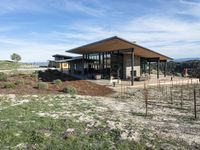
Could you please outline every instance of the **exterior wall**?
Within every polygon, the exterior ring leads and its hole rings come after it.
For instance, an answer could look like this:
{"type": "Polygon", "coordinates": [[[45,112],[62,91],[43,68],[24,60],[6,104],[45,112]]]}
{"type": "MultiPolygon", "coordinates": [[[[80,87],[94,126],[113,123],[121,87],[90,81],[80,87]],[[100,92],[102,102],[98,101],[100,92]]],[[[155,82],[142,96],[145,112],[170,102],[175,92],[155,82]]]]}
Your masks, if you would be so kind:
{"type": "MultiPolygon", "coordinates": [[[[129,79],[131,76],[131,55],[129,54],[124,54],[123,57],[123,79],[129,79]]],[[[82,60],[77,60],[75,61],[71,61],[70,64],[70,73],[79,75],[83,75],[84,71],[84,65],[82,60]]],[[[141,70],[140,61],[140,57],[138,56],[134,56],[134,71],[136,71],[136,76],[141,76],[141,70]]]]}
{"type": "Polygon", "coordinates": [[[70,64],[70,70],[72,74],[83,74],[83,69],[84,71],[83,66],[84,64],[83,63],[80,59],[79,61],[71,61],[70,64]]]}
{"type": "Polygon", "coordinates": [[[69,68],[69,64],[67,63],[58,63],[58,65],[60,69],[63,68],[64,70],[68,70],[69,68]]]}
{"type": "MultiPolygon", "coordinates": [[[[123,78],[126,79],[130,78],[131,76],[131,55],[127,54],[126,53],[123,57],[123,78]]],[[[140,57],[138,56],[134,56],[134,71],[136,71],[136,76],[140,76],[141,75],[140,70],[141,72],[140,61],[140,57]]]]}
{"type": "Polygon", "coordinates": [[[47,66],[52,67],[54,67],[59,69],[63,68],[64,70],[68,70],[69,68],[69,63],[68,62],[62,63],[53,61],[49,61],[49,65],[47,66]]]}

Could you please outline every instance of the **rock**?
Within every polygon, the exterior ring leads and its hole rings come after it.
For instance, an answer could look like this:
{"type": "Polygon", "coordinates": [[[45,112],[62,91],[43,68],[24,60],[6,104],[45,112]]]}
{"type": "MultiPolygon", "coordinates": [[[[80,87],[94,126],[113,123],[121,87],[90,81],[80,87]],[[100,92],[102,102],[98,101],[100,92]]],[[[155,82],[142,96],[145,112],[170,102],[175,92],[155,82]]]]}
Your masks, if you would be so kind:
{"type": "Polygon", "coordinates": [[[146,145],[146,150],[153,150],[154,148],[154,146],[150,143],[147,142],[146,145]]]}
{"type": "Polygon", "coordinates": [[[175,150],[178,149],[174,146],[168,143],[164,143],[160,145],[160,150],[175,150]]]}
{"type": "Polygon", "coordinates": [[[75,129],[71,128],[67,129],[62,135],[63,139],[65,139],[69,138],[69,135],[70,137],[73,133],[74,134],[75,129]]]}
{"type": "Polygon", "coordinates": [[[13,104],[16,100],[14,99],[16,99],[16,95],[14,94],[9,94],[8,96],[9,98],[12,102],[13,104]]]}
{"type": "Polygon", "coordinates": [[[192,149],[195,150],[199,150],[200,148],[200,144],[198,144],[194,142],[192,144],[192,149]]]}

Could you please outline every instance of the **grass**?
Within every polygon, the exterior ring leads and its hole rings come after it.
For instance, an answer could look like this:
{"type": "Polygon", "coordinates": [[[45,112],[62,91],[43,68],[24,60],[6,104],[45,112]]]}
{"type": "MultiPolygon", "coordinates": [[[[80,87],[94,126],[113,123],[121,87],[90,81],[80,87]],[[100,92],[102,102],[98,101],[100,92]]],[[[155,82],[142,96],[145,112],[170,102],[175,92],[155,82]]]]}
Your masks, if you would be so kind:
{"type": "Polygon", "coordinates": [[[116,129],[111,130],[105,126],[91,127],[89,128],[87,123],[78,121],[76,117],[67,117],[61,116],[55,119],[55,118],[51,116],[51,112],[57,113],[65,111],[74,112],[78,113],[83,104],[87,104],[81,111],[86,111],[87,109],[85,107],[93,107],[79,99],[79,105],[72,104],[73,99],[69,98],[65,98],[46,96],[48,97],[33,98],[35,97],[25,97],[31,100],[30,101],[19,105],[12,105],[9,98],[1,97],[1,101],[8,101],[0,106],[6,109],[3,109],[0,114],[0,147],[3,149],[108,149],[112,147],[115,149],[130,149],[134,147],[137,149],[142,149],[143,147],[138,143],[133,141],[125,140],[120,140],[120,130],[116,129]],[[37,115],[43,112],[48,112],[50,116],[45,116],[37,115]],[[67,109],[58,103],[64,103],[64,102],[68,105],[67,109]],[[73,134],[67,131],[67,130],[73,128],[74,130],[73,134]],[[68,106],[71,104],[72,107],[68,106]],[[86,132],[87,128],[89,130],[86,132]]]}
{"type": "MultiPolygon", "coordinates": [[[[163,106],[168,105],[166,100],[158,103],[161,105],[155,105],[155,99],[150,101],[148,110],[149,112],[147,118],[145,115],[144,103],[142,91],[136,90],[137,96],[128,95],[126,101],[117,98],[82,96],[77,95],[74,99],[69,95],[28,95],[13,97],[15,96],[0,96],[0,147],[3,149],[128,149],[134,149],[138,150],[149,149],[194,149],[200,145],[188,144],[187,141],[191,140],[189,135],[191,135],[197,140],[200,136],[198,132],[200,128],[198,126],[200,122],[187,120],[192,117],[190,112],[183,112],[183,110],[163,106]]],[[[151,94],[156,94],[154,89],[151,94]]]]}
{"type": "Polygon", "coordinates": [[[11,61],[0,61],[0,70],[11,70],[18,69],[20,66],[20,64],[15,63],[11,61]]]}

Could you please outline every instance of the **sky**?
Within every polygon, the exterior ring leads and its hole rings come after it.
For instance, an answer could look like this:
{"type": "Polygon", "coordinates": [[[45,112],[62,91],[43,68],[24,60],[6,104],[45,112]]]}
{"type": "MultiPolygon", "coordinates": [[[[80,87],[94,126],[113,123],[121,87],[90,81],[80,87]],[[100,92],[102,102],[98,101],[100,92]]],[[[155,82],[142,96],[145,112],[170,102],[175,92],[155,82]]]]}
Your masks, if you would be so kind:
{"type": "Polygon", "coordinates": [[[169,56],[176,59],[179,58],[200,57],[200,0],[114,0],[110,1],[106,0],[0,0],[0,60],[9,59],[12,53],[17,53],[21,55],[24,62],[43,62],[52,59],[52,54],[65,54],[65,51],[82,45],[114,36],[118,36],[130,41],[134,41],[138,44],[169,56]]]}

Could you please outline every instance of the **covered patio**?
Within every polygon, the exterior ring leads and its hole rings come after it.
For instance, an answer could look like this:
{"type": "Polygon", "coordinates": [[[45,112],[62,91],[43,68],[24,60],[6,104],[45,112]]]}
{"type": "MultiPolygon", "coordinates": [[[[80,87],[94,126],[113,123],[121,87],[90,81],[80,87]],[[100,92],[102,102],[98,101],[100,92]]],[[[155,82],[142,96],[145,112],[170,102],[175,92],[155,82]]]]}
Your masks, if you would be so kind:
{"type": "Polygon", "coordinates": [[[89,77],[92,75],[100,75],[100,79],[109,79],[112,77],[119,79],[124,79],[131,81],[132,86],[136,77],[140,77],[144,74],[150,74],[151,68],[151,62],[157,63],[157,79],[159,79],[159,74],[160,64],[164,62],[164,77],[167,73],[167,60],[171,60],[172,58],[166,56],[158,53],[149,49],[115,36],[110,38],[89,44],[76,48],[66,51],[74,53],[81,54],[83,55],[82,63],[83,65],[83,76],[89,77]]]}

